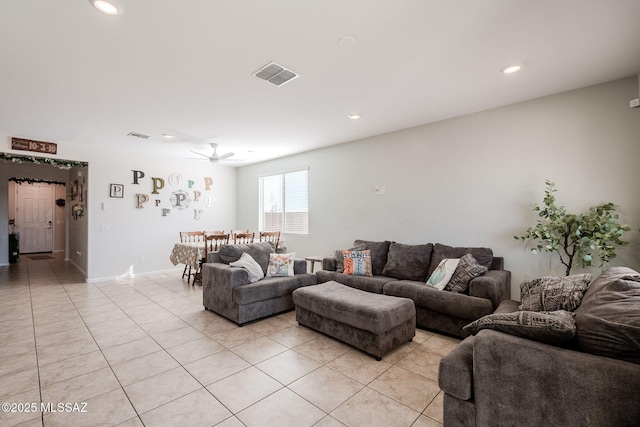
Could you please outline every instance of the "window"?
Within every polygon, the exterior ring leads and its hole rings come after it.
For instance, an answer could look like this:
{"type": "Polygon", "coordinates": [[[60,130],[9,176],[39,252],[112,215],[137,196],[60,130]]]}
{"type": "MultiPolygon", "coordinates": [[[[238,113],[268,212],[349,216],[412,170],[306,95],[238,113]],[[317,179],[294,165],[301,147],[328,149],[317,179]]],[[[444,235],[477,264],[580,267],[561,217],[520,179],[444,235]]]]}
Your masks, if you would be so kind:
{"type": "Polygon", "coordinates": [[[308,169],[266,176],[259,178],[259,227],[260,231],[278,231],[291,234],[308,234],[308,169]]]}

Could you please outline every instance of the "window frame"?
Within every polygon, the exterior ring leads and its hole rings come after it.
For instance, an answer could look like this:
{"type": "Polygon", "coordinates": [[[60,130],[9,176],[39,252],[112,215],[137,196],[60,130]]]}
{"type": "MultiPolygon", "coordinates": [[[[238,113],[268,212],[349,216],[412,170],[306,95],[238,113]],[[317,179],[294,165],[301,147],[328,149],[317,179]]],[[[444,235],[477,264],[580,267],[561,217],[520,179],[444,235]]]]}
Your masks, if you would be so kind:
{"type": "Polygon", "coordinates": [[[309,235],[309,173],[310,167],[305,167],[297,168],[273,173],[263,174],[258,177],[258,199],[259,197],[258,205],[259,211],[258,228],[260,232],[265,231],[279,231],[283,234],[305,235],[309,235]],[[281,227],[267,227],[265,216],[268,212],[264,210],[265,205],[264,182],[265,178],[273,178],[280,177],[281,183],[280,197],[281,209],[281,227]],[[287,213],[291,214],[297,211],[287,212],[287,199],[302,195],[306,204],[306,211],[301,211],[307,214],[303,220],[302,225],[295,227],[296,220],[287,221],[288,217],[287,213]],[[305,172],[306,186],[301,194],[287,194],[286,176],[291,174],[305,172]],[[289,223],[292,226],[288,227],[289,223]]]}

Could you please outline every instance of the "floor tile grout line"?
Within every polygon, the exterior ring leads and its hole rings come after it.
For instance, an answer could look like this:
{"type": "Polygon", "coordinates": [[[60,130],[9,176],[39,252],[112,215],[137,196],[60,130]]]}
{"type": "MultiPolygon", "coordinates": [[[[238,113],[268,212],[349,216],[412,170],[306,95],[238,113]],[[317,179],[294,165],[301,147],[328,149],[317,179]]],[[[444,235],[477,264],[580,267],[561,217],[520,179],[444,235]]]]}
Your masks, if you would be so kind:
{"type": "MultiPolygon", "coordinates": [[[[40,366],[38,354],[37,340],[35,328],[35,322],[32,291],[30,276],[29,267],[29,263],[28,260],[26,264],[27,270],[27,275],[29,290],[29,298],[31,307],[32,325],[34,341],[34,348],[36,360],[36,367],[38,378],[38,393],[41,405],[43,401],[42,391],[42,387],[40,371],[40,366]]],[[[44,412],[40,411],[40,415],[39,417],[42,425],[44,426],[44,412]]]]}

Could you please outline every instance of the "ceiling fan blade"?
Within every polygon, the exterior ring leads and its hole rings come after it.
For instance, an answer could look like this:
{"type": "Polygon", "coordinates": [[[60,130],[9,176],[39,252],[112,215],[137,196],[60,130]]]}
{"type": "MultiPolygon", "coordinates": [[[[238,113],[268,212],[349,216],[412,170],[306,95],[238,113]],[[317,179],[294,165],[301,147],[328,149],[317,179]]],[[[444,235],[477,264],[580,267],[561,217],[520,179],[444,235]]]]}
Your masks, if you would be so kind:
{"type": "Polygon", "coordinates": [[[193,151],[191,151],[192,153],[197,154],[204,157],[211,159],[212,158],[208,155],[207,155],[193,151]]]}
{"type": "Polygon", "coordinates": [[[234,153],[232,152],[230,152],[219,156],[219,159],[222,160],[230,157],[234,155],[234,153]]]}

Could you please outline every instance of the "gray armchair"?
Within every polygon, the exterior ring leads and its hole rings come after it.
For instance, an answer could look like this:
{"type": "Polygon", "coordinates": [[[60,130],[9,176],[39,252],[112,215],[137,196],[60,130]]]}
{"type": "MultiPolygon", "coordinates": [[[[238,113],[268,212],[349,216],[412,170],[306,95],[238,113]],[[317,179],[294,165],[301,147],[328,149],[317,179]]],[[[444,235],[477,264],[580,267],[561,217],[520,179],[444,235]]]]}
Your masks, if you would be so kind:
{"type": "Polygon", "coordinates": [[[270,254],[276,252],[272,242],[260,242],[251,244],[233,245],[223,245],[218,252],[209,253],[207,261],[202,267],[203,289],[203,304],[206,309],[221,315],[241,325],[251,321],[293,309],[292,292],[299,287],[317,284],[316,276],[307,272],[306,260],[294,260],[294,276],[280,277],[267,277],[251,284],[246,269],[228,266],[230,262],[237,261],[244,252],[248,253],[262,268],[266,274],[270,254]]]}

